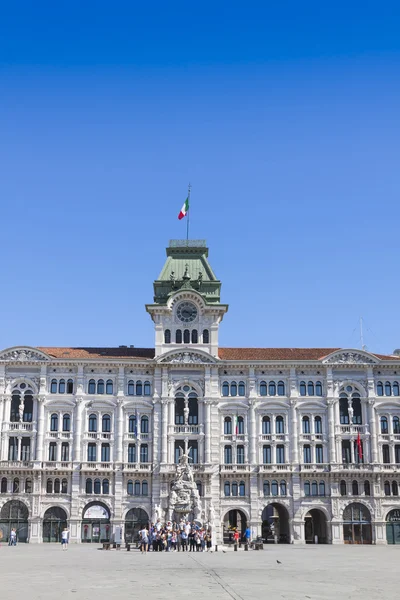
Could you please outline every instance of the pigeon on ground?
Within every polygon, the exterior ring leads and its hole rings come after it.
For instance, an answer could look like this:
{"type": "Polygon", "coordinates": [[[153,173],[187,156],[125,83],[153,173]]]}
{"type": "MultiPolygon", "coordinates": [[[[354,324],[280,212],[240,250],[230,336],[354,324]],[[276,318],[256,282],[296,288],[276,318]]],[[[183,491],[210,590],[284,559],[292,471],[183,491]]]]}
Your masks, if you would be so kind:
{"type": "Polygon", "coordinates": [[[282,564],[281,561],[277,560],[276,562],[279,564],[282,564]]]}

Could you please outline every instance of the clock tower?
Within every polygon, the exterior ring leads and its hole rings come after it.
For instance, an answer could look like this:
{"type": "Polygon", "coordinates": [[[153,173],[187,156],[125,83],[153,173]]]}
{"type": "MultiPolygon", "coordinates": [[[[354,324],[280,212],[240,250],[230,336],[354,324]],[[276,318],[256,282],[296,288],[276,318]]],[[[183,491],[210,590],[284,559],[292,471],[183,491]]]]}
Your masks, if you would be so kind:
{"type": "Polygon", "coordinates": [[[184,346],[193,349],[202,350],[217,358],[218,354],[218,335],[219,325],[228,309],[228,305],[220,303],[221,282],[217,279],[208,261],[208,251],[205,240],[170,240],[170,246],[166,249],[167,259],[159,276],[154,282],[154,303],[146,305],[146,310],[151,316],[155,325],[155,353],[156,357],[171,350],[180,349],[184,346]]]}

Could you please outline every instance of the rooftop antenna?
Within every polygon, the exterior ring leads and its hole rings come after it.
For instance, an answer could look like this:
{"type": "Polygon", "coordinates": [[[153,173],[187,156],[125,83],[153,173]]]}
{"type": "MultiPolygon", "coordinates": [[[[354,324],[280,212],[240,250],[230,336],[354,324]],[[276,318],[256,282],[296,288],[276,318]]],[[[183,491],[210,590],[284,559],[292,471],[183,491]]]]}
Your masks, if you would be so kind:
{"type": "Polygon", "coordinates": [[[360,316],[360,335],[361,349],[365,351],[366,349],[366,347],[364,343],[363,328],[363,318],[364,317],[360,316]]]}

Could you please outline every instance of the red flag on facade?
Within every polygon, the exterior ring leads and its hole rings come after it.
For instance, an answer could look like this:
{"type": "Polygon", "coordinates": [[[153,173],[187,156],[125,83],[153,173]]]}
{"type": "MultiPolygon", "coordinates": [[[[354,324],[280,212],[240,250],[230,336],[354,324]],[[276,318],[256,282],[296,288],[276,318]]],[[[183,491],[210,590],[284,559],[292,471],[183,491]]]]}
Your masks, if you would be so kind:
{"type": "Polygon", "coordinates": [[[360,461],[361,461],[363,456],[362,449],[362,445],[360,437],[360,432],[358,432],[357,442],[358,456],[360,461]]]}

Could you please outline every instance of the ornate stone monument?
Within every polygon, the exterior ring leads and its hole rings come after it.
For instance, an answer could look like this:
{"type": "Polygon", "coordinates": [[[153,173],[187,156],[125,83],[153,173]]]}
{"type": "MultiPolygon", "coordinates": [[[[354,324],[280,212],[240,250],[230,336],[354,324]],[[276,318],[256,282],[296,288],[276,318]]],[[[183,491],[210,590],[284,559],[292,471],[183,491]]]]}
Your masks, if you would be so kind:
{"type": "Polygon", "coordinates": [[[181,520],[182,516],[185,520],[191,518],[197,521],[201,521],[202,506],[196,484],[193,477],[193,471],[190,465],[187,450],[180,455],[176,471],[176,477],[172,482],[169,500],[169,519],[181,520]]]}

